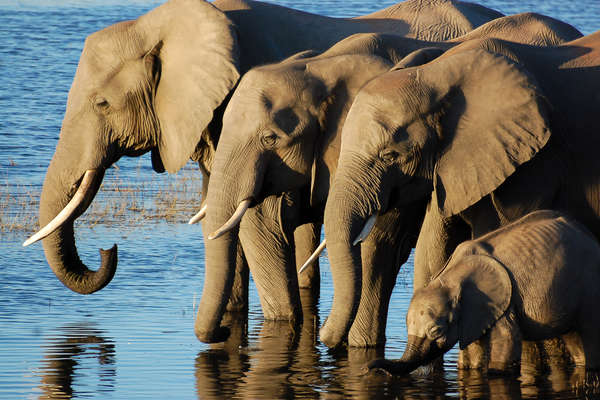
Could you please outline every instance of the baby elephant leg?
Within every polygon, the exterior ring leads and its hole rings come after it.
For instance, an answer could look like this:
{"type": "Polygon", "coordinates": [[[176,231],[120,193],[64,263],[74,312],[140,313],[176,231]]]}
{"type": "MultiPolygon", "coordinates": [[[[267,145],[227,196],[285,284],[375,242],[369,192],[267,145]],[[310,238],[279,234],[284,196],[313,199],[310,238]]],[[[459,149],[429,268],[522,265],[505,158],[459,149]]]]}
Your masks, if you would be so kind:
{"type": "Polygon", "coordinates": [[[490,360],[488,366],[488,373],[507,373],[518,374],[520,366],[520,362],[522,346],[522,337],[521,332],[517,324],[513,313],[509,312],[498,320],[490,332],[490,360]]]}
{"type": "Polygon", "coordinates": [[[467,347],[459,352],[458,363],[458,368],[463,370],[472,369],[483,369],[487,365],[489,345],[489,334],[483,335],[483,337],[467,346],[467,347]]]}

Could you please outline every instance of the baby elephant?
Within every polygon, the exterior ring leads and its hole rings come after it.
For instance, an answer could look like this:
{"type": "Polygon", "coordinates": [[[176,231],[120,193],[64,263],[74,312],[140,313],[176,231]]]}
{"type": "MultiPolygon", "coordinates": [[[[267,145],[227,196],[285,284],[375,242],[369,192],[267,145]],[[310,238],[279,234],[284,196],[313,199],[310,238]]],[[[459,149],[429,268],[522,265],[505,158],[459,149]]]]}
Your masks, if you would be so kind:
{"type": "Polygon", "coordinates": [[[461,351],[458,368],[487,368],[494,372],[516,372],[520,364],[522,340],[537,341],[561,336],[577,367],[584,367],[589,374],[600,367],[600,246],[589,232],[574,220],[558,212],[544,210],[531,213],[517,221],[474,240],[462,243],[456,250],[444,268],[426,287],[416,290],[409,306],[407,317],[408,340],[405,352],[400,360],[375,360],[368,365],[368,369],[382,369],[393,374],[405,374],[432,361],[449,350],[459,341],[461,351]],[[489,353],[483,350],[483,341],[489,342],[489,353]]]}

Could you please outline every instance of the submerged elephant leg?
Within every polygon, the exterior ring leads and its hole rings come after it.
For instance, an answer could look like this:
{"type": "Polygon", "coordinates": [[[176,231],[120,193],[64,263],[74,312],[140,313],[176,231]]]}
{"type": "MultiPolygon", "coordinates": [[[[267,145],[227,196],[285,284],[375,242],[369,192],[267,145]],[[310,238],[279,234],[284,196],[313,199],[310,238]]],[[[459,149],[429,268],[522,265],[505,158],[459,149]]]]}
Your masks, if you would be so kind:
{"type": "MultiPolygon", "coordinates": [[[[321,230],[321,223],[307,223],[299,226],[294,230],[295,253],[296,267],[300,268],[318,246],[320,242],[321,230]]],[[[306,288],[310,289],[318,296],[320,285],[320,270],[318,258],[308,266],[302,273],[298,275],[299,288],[306,288]]]]}
{"type": "Polygon", "coordinates": [[[516,321],[516,316],[511,312],[506,314],[496,322],[493,328],[490,332],[490,351],[488,367],[488,372],[505,373],[518,373],[520,369],[520,362],[522,350],[522,335],[516,321]]]}
{"type": "Polygon", "coordinates": [[[297,275],[295,267],[294,248],[291,232],[291,228],[287,228],[285,224],[281,225],[281,221],[285,220],[286,196],[269,196],[262,203],[248,210],[241,222],[239,236],[248,264],[258,291],[265,320],[294,320],[299,318],[301,313],[297,275]]]}

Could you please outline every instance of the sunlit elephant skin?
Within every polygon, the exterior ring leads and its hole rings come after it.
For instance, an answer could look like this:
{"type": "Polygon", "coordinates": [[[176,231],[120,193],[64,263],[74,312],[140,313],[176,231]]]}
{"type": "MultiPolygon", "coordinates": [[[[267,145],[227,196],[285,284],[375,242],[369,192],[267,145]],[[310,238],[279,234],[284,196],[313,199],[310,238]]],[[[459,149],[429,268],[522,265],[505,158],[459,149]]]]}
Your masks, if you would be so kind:
{"type": "Polygon", "coordinates": [[[408,343],[402,359],[395,361],[373,361],[369,368],[382,367],[393,373],[404,374],[429,362],[459,343],[462,352],[459,362],[459,369],[487,369],[489,373],[519,373],[523,340],[537,341],[561,336],[577,366],[597,374],[600,367],[600,318],[596,310],[600,297],[600,245],[589,231],[573,219],[556,211],[542,210],[533,212],[514,222],[471,241],[467,241],[458,246],[445,267],[425,287],[416,289],[407,312],[408,343]]]}
{"type": "MultiPolygon", "coordinates": [[[[339,271],[352,271],[360,266],[358,251],[351,242],[370,216],[384,213],[391,204],[419,202],[428,206],[415,250],[415,288],[423,287],[442,267],[455,247],[461,242],[493,230],[537,209],[563,209],[573,215],[600,238],[599,160],[595,153],[599,140],[596,119],[597,94],[600,89],[600,33],[595,33],[559,46],[543,47],[520,44],[494,39],[477,39],[460,44],[424,65],[392,71],[376,78],[360,90],[346,118],[338,167],[328,198],[324,219],[329,256],[335,280],[339,271]]],[[[343,337],[345,325],[330,325],[331,315],[321,330],[321,341],[335,346],[343,337]]],[[[343,297],[359,299],[357,294],[348,293],[354,285],[341,285],[343,297]]]]}
{"type": "MultiPolygon", "coordinates": [[[[391,66],[415,50],[424,49],[420,56],[429,56],[427,49],[448,49],[465,40],[487,36],[553,45],[582,36],[579,32],[567,24],[536,14],[520,14],[491,21],[453,42],[428,42],[390,34],[357,34],[343,40],[321,54],[301,53],[279,63],[254,68],[244,75],[225,110],[220,142],[214,157],[213,178],[209,185],[207,201],[213,213],[207,217],[207,223],[214,232],[231,217],[237,205],[250,198],[260,205],[264,197],[292,191],[298,191],[294,205],[297,211],[291,212],[290,202],[279,202],[287,207],[264,206],[274,212],[252,212],[253,223],[241,222],[240,240],[245,251],[249,243],[254,247],[246,252],[262,258],[249,263],[260,291],[264,314],[267,318],[286,317],[295,308],[289,303],[294,297],[280,291],[296,279],[291,264],[299,268],[299,247],[313,249],[319,236],[313,234],[304,246],[292,242],[291,233],[283,234],[284,229],[308,229],[315,233],[319,231],[331,179],[335,173],[344,118],[359,88],[371,79],[389,70],[391,66]],[[264,255],[270,241],[273,245],[271,254],[264,255]],[[259,213],[262,221],[255,220],[259,213]]],[[[360,347],[384,345],[387,308],[398,268],[406,259],[415,242],[423,215],[424,205],[415,205],[414,211],[403,216],[392,210],[378,218],[372,235],[362,245],[363,278],[351,280],[357,284],[362,283],[363,301],[356,310],[346,306],[348,312],[358,312],[355,323],[349,331],[348,345],[360,347]]],[[[314,265],[299,277],[299,287],[306,287],[312,279],[302,280],[307,275],[318,276],[318,266],[314,265]]],[[[235,246],[235,231],[215,240],[215,244],[235,246]]]]}
{"type": "MultiPolygon", "coordinates": [[[[298,50],[308,49],[319,50],[348,35],[352,31],[372,31],[385,30],[429,40],[439,40],[460,35],[483,23],[500,16],[496,12],[465,4],[444,1],[428,3],[408,1],[363,18],[350,20],[334,20],[326,18],[319,19],[319,33],[309,32],[307,27],[295,37],[299,41],[298,50]],[[441,25],[452,28],[438,33],[422,28],[425,21],[440,19],[445,22],[441,25]],[[405,30],[407,20],[419,28],[412,33],[405,30]],[[308,39],[315,40],[314,44],[307,43],[308,39]]],[[[204,319],[197,319],[195,328],[197,337],[203,342],[216,342],[226,337],[226,330],[221,330],[218,324],[230,289],[234,258],[232,254],[239,245],[236,228],[213,242],[206,242],[206,279],[200,309],[204,319]]],[[[304,260],[315,248],[319,240],[320,223],[310,219],[310,212],[302,212],[303,206],[299,206],[303,216],[308,215],[309,220],[300,219],[297,224],[293,224],[293,250],[283,249],[277,245],[285,241],[280,232],[278,240],[271,241],[260,233],[249,241],[242,240],[241,245],[246,253],[251,250],[256,259],[261,258],[264,263],[255,265],[253,272],[260,282],[260,275],[275,265],[279,272],[267,278],[267,284],[261,286],[283,287],[287,287],[298,278],[280,273],[287,270],[289,265],[295,265],[298,260],[304,260]],[[288,258],[278,259],[281,255],[288,258]]],[[[252,196],[242,197],[250,188],[232,186],[231,190],[215,194],[217,190],[212,190],[213,196],[207,195],[207,203],[211,205],[202,229],[207,233],[216,232],[233,215],[240,201],[250,200],[252,196]]],[[[272,319],[284,319],[297,318],[297,294],[291,293],[281,298],[272,294],[269,299],[260,298],[265,316],[272,319]]],[[[277,36],[281,31],[292,32],[296,24],[290,22],[305,14],[299,13],[288,19],[282,19],[272,24],[264,22],[256,32],[263,36],[265,29],[272,29],[273,36],[277,36]]],[[[318,266],[314,266],[301,281],[299,286],[310,287],[318,293],[318,266]]],[[[254,213],[264,218],[270,218],[274,223],[257,221],[249,224],[256,226],[279,226],[281,213],[270,216],[263,210],[254,213]]],[[[225,171],[222,163],[220,168],[212,166],[212,176],[225,182],[224,178],[238,173],[233,166],[225,171]]],[[[246,160],[251,169],[258,169],[260,165],[253,165],[255,154],[248,154],[246,160]]],[[[303,199],[309,194],[302,190],[298,198],[303,199]]],[[[296,175],[291,183],[292,190],[298,180],[296,175]]],[[[312,52],[306,52],[294,58],[306,57],[312,52]]],[[[243,182],[242,186],[255,185],[255,182],[243,182]]],[[[273,210],[283,210],[282,206],[267,208],[273,210]]],[[[248,169],[242,169],[239,174],[249,174],[248,169]]],[[[315,26],[316,22],[311,20],[310,26],[315,26]]],[[[245,12],[235,14],[241,17],[245,12]]],[[[292,241],[288,238],[287,243],[291,245],[292,241]]],[[[279,199],[281,205],[287,204],[279,199]]],[[[280,195],[282,190],[273,194],[280,195]]],[[[257,7],[259,3],[250,3],[257,7]]]]}
{"type": "MultiPolygon", "coordinates": [[[[114,275],[117,263],[117,248],[101,252],[102,264],[97,271],[89,270],[79,258],[74,239],[73,222],[88,207],[101,183],[104,171],[122,156],[139,156],[151,150],[153,169],[175,173],[190,159],[198,161],[206,182],[211,171],[212,157],[219,135],[223,109],[240,76],[253,65],[276,61],[307,48],[320,50],[353,33],[384,29],[418,37],[421,31],[419,22],[424,8],[457,21],[448,21],[446,35],[460,34],[500,15],[492,10],[457,2],[433,2],[416,13],[413,0],[361,19],[338,19],[323,17],[260,2],[224,1],[209,3],[199,0],[171,0],[133,21],[122,22],[90,35],[86,41],[69,95],[59,141],[45,178],[40,207],[40,226],[54,226],[43,241],[46,257],[53,271],[66,286],[79,293],[92,293],[106,286],[114,275]],[[471,22],[450,11],[456,7],[474,15],[471,22]],[[60,214],[66,207],[70,212],[60,214]]],[[[238,272],[226,271],[227,290],[217,292],[242,304],[230,308],[244,307],[247,303],[247,282],[233,283],[233,276],[245,281],[243,254],[232,255],[238,272]],[[230,296],[232,286],[239,291],[230,296]]],[[[206,280],[209,286],[219,278],[214,268],[208,268],[206,280]]],[[[203,330],[201,325],[199,337],[210,341],[221,335],[203,330]]],[[[223,314],[208,310],[204,301],[199,311],[208,315],[223,314]]]]}

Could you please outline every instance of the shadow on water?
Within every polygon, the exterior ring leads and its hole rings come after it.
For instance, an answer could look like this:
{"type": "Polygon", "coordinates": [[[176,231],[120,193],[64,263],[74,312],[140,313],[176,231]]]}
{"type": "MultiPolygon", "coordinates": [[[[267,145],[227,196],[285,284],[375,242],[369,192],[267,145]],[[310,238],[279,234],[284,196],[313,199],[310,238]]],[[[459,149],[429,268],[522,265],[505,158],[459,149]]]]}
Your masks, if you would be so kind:
{"type": "Polygon", "coordinates": [[[64,335],[49,338],[43,346],[44,350],[44,357],[36,374],[41,375],[41,381],[39,385],[40,392],[39,399],[67,399],[79,396],[83,393],[74,393],[73,384],[78,376],[89,375],[91,370],[98,375],[98,387],[91,390],[98,393],[106,393],[113,392],[117,375],[115,363],[115,346],[112,340],[106,337],[102,332],[87,324],[80,325],[69,325],[59,329],[64,335]]]}

